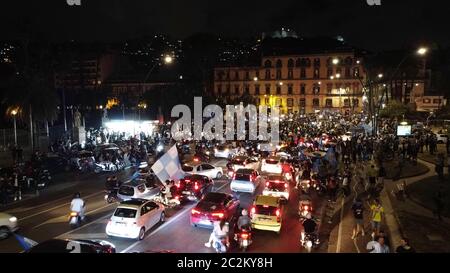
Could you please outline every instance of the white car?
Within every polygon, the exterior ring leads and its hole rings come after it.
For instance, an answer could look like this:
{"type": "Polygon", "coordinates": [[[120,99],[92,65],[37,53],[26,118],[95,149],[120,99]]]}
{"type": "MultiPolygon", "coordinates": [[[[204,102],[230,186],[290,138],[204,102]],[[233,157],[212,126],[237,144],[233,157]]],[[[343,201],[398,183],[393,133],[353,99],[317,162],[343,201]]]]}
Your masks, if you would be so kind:
{"type": "Polygon", "coordinates": [[[217,167],[207,163],[201,163],[203,164],[193,165],[189,165],[187,164],[183,165],[182,169],[185,173],[193,175],[195,174],[205,176],[211,179],[219,179],[221,178],[223,174],[223,170],[221,167],[217,167]]]}
{"type": "Polygon", "coordinates": [[[15,232],[18,228],[18,223],[17,218],[9,214],[5,213],[0,213],[0,240],[8,238],[11,232],[15,232]]]}
{"type": "Polygon", "coordinates": [[[261,166],[261,172],[271,173],[276,174],[281,174],[282,172],[282,166],[280,161],[281,159],[281,157],[277,156],[271,156],[266,159],[263,160],[261,166]]]}
{"type": "Polygon", "coordinates": [[[219,158],[230,158],[237,154],[238,150],[237,148],[233,148],[232,146],[228,145],[220,145],[214,149],[214,157],[219,158]]]}
{"type": "Polygon", "coordinates": [[[257,171],[252,169],[240,169],[238,170],[237,170],[233,177],[230,185],[231,191],[236,192],[242,192],[254,194],[262,179],[257,171]]]}
{"type": "Polygon", "coordinates": [[[119,199],[124,201],[134,199],[141,199],[152,200],[156,195],[160,193],[160,183],[156,182],[155,180],[149,179],[136,178],[129,182],[127,182],[121,185],[118,191],[118,195],[117,196],[119,199]]]}
{"type": "Polygon", "coordinates": [[[165,222],[165,215],[164,206],[155,202],[142,199],[133,199],[121,203],[114,212],[106,227],[106,234],[109,236],[135,239],[142,240],[145,236],[146,231],[150,230],[154,226],[160,222],[165,222]]]}
{"type": "Polygon", "coordinates": [[[448,140],[448,136],[444,134],[439,134],[435,135],[437,136],[437,143],[439,143],[446,144],[448,140]]]}
{"type": "Polygon", "coordinates": [[[244,168],[249,169],[258,170],[259,166],[259,162],[257,158],[245,156],[235,156],[231,161],[232,166],[233,164],[233,170],[236,171],[244,168]]]}
{"type": "Polygon", "coordinates": [[[278,175],[270,175],[266,180],[265,189],[264,187],[263,194],[265,196],[275,196],[280,198],[285,201],[289,200],[289,183],[285,178],[284,176],[278,175]]]}

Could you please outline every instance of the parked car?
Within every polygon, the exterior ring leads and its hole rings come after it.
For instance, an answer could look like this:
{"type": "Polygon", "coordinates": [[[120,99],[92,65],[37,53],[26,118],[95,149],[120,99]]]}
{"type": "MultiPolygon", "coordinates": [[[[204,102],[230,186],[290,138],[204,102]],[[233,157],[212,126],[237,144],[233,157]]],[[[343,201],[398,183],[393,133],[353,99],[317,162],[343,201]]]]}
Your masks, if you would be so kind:
{"type": "Polygon", "coordinates": [[[219,179],[221,178],[223,174],[223,170],[221,167],[217,167],[208,163],[202,163],[200,164],[194,164],[190,165],[186,164],[182,166],[182,170],[188,174],[196,174],[206,176],[211,179],[219,179]]]}
{"type": "Polygon", "coordinates": [[[110,236],[136,239],[140,240],[144,239],[146,231],[150,230],[154,225],[165,221],[165,209],[164,205],[151,201],[143,199],[134,199],[126,201],[120,203],[114,212],[106,227],[106,234],[110,236]]]}
{"type": "Polygon", "coordinates": [[[436,135],[437,137],[437,143],[444,144],[446,144],[448,140],[449,136],[448,138],[448,135],[442,134],[438,134],[436,135]]]}
{"type": "Polygon", "coordinates": [[[115,246],[107,241],[101,240],[83,240],[61,239],[50,239],[50,240],[40,243],[37,245],[26,251],[26,253],[115,253],[116,251],[115,246]]]}
{"type": "Polygon", "coordinates": [[[17,218],[9,214],[0,212],[0,240],[8,238],[11,233],[17,231],[18,229],[18,222],[17,218]]]}
{"type": "Polygon", "coordinates": [[[223,193],[214,192],[210,192],[205,195],[195,207],[191,210],[191,214],[190,221],[192,226],[196,227],[201,226],[199,227],[213,228],[214,221],[218,221],[224,219],[228,222],[230,222],[236,214],[240,204],[239,200],[235,199],[231,195],[223,193]]]}

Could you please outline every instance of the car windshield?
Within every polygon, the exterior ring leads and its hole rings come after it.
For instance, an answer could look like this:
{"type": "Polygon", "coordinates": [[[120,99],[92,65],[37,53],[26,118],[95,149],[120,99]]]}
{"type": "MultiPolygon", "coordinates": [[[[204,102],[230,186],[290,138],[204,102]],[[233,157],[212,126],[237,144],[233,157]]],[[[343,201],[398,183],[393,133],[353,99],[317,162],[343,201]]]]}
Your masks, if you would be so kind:
{"type": "Polygon", "coordinates": [[[122,186],[119,190],[119,194],[127,196],[133,196],[134,194],[134,188],[132,187],[126,186],[122,186]]]}
{"type": "Polygon", "coordinates": [[[260,205],[257,205],[256,208],[255,214],[260,214],[270,216],[276,216],[276,212],[278,208],[276,207],[260,205]]]}
{"type": "Polygon", "coordinates": [[[136,216],[137,211],[136,209],[124,208],[117,208],[114,214],[114,216],[124,218],[135,218],[136,216]]]}

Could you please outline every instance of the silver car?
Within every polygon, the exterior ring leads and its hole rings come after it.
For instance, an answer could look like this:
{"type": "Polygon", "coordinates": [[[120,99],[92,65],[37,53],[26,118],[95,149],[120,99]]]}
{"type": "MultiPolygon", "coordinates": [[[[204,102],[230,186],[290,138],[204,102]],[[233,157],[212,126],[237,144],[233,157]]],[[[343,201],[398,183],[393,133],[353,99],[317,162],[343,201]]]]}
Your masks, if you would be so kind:
{"type": "Polygon", "coordinates": [[[138,178],[126,183],[125,183],[119,188],[117,197],[118,196],[119,200],[123,200],[124,201],[134,199],[141,199],[152,200],[155,196],[159,194],[161,189],[157,181],[150,179],[142,179],[138,178]]]}

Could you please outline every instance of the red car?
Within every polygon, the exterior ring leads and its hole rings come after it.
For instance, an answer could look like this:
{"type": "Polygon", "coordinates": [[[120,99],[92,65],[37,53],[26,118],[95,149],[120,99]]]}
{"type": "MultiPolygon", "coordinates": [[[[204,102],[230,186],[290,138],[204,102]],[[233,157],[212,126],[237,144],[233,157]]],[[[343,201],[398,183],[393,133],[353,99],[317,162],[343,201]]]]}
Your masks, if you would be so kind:
{"type": "Polygon", "coordinates": [[[203,195],[210,191],[210,189],[213,184],[212,180],[206,176],[200,175],[190,175],[180,180],[176,185],[176,189],[175,196],[179,197],[180,201],[186,201],[184,200],[195,201],[200,200],[203,195]]]}
{"type": "Polygon", "coordinates": [[[199,202],[196,207],[191,210],[191,215],[190,219],[191,225],[195,227],[199,226],[209,228],[213,228],[213,223],[222,219],[224,219],[228,222],[230,222],[238,209],[240,204],[239,200],[233,199],[232,195],[227,194],[223,193],[214,192],[210,192],[205,195],[199,202]]]}

